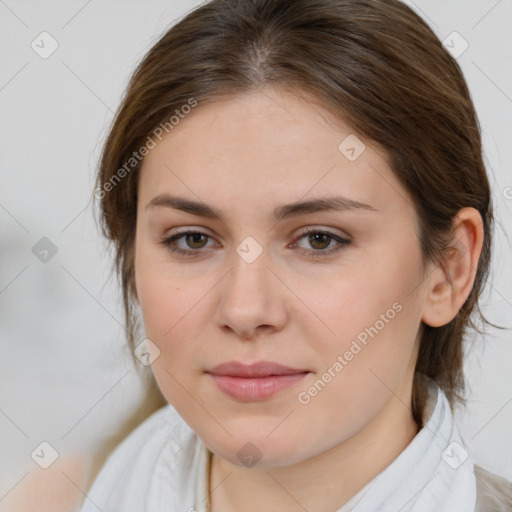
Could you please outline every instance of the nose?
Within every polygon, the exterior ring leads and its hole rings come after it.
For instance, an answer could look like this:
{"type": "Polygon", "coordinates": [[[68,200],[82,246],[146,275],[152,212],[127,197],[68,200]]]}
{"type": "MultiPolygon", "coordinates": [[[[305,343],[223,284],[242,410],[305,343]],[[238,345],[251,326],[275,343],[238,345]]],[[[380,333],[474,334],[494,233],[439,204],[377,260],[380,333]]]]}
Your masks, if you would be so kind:
{"type": "Polygon", "coordinates": [[[220,296],[215,316],[216,323],[223,331],[233,331],[242,340],[253,340],[264,333],[269,334],[282,330],[287,321],[288,315],[286,288],[276,276],[276,271],[269,268],[267,259],[264,252],[254,261],[250,263],[246,261],[235,252],[233,256],[233,268],[219,284],[220,296]]]}

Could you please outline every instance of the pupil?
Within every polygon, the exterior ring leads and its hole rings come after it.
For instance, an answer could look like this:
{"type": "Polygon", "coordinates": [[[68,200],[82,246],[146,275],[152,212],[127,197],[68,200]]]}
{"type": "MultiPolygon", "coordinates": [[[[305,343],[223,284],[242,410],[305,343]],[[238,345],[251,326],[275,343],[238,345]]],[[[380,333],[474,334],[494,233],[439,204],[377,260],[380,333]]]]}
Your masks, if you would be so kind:
{"type": "Polygon", "coordinates": [[[313,238],[313,243],[318,243],[322,244],[323,242],[324,246],[327,238],[327,244],[328,242],[328,235],[321,233],[317,233],[313,235],[311,235],[312,240],[313,238]]]}
{"type": "Polygon", "coordinates": [[[203,237],[204,236],[200,233],[192,233],[194,234],[190,234],[189,237],[190,238],[192,239],[192,244],[197,243],[201,244],[200,243],[201,241],[201,237],[203,237]]]}

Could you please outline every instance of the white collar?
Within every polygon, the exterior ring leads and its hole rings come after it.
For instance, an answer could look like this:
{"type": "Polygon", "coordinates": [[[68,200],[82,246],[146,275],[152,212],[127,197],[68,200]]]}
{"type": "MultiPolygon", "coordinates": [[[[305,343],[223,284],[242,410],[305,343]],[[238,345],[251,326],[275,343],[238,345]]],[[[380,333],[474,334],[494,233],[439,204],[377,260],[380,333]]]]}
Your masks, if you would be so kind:
{"type": "MultiPolygon", "coordinates": [[[[424,426],[398,457],[337,512],[473,512],[476,504],[476,480],[473,467],[474,462],[458,429],[454,423],[449,403],[445,394],[434,381],[427,377],[428,395],[423,416],[424,426]]],[[[174,442],[166,444],[158,460],[148,494],[147,510],[153,512],[164,510],[165,503],[185,512],[206,512],[209,471],[209,450],[182,419],[180,428],[176,428],[174,442]]]]}
{"type": "Polygon", "coordinates": [[[474,462],[465,442],[454,421],[447,397],[438,385],[430,378],[422,376],[426,380],[428,392],[427,400],[423,414],[423,427],[411,442],[395,460],[360,491],[343,507],[337,512],[365,512],[369,511],[388,512],[474,512],[476,504],[476,478],[474,474],[474,462]]]}

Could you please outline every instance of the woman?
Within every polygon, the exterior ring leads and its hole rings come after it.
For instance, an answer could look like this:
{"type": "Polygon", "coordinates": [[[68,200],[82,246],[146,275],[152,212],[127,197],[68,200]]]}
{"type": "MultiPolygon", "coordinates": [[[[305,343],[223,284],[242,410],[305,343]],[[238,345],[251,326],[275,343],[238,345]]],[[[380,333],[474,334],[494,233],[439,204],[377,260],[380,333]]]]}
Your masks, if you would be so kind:
{"type": "Polygon", "coordinates": [[[464,400],[463,341],[489,271],[493,221],[490,191],[484,166],[477,118],[461,70],[428,26],[410,8],[394,0],[212,0],[190,13],[159,40],[138,66],[105,143],[95,196],[100,199],[104,232],[113,243],[122,284],[129,340],[137,360],[150,366],[167,405],[152,415],[115,450],[95,481],[82,510],[257,511],[261,510],[368,511],[483,511],[512,509],[511,483],[476,466],[452,417],[455,404],[464,400]],[[136,323],[138,308],[142,315],[145,339],[136,323]]]}

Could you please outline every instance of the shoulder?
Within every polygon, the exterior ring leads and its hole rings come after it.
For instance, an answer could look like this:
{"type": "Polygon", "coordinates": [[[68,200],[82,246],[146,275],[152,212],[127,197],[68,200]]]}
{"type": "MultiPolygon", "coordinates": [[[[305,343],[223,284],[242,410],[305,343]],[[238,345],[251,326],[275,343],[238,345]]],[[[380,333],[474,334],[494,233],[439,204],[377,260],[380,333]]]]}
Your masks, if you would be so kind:
{"type": "Polygon", "coordinates": [[[155,473],[158,469],[162,457],[166,457],[166,463],[179,459],[179,452],[184,453],[193,443],[195,438],[193,433],[171,405],[167,404],[156,411],[127,436],[113,451],[95,479],[80,512],[98,511],[96,507],[100,507],[104,512],[122,510],[126,511],[145,510],[146,499],[155,473]]]}
{"type": "Polygon", "coordinates": [[[475,464],[474,471],[476,477],[477,493],[477,501],[476,512],[508,512],[512,511],[512,482],[481,467],[475,464]]]}

